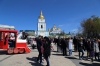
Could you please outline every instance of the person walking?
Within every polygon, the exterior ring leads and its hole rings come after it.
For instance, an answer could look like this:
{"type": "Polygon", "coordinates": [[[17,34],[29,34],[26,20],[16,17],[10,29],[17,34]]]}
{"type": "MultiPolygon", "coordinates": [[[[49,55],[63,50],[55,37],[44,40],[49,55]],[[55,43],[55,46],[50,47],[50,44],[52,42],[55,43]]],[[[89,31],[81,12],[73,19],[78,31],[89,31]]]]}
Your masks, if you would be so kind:
{"type": "Polygon", "coordinates": [[[39,53],[37,60],[39,63],[39,59],[41,64],[42,64],[42,54],[41,49],[42,43],[41,36],[37,37],[39,38],[36,38],[37,45],[37,49],[39,53]]]}
{"type": "Polygon", "coordinates": [[[60,42],[61,44],[61,40],[59,36],[57,40],[56,39],[57,45],[57,52],[59,52],[59,50],[61,47],[60,42]]]}
{"type": "Polygon", "coordinates": [[[96,38],[94,42],[94,48],[95,56],[95,60],[99,60],[99,49],[98,39],[96,38]],[[96,58],[97,56],[98,58],[98,59],[96,58]]]}
{"type": "Polygon", "coordinates": [[[80,38],[79,42],[78,40],[78,45],[79,57],[80,61],[82,58],[83,60],[84,50],[83,38],[80,38]],[[81,54],[82,52],[82,56],[81,54]]]}
{"type": "Polygon", "coordinates": [[[66,47],[67,43],[66,45],[67,42],[64,37],[61,42],[63,54],[63,56],[67,55],[66,51],[67,52],[66,50],[67,46],[66,47]]]}
{"type": "Polygon", "coordinates": [[[51,42],[48,37],[44,37],[43,48],[44,48],[43,55],[44,59],[46,60],[47,64],[46,66],[50,66],[49,58],[51,53],[51,42]]]}
{"type": "Polygon", "coordinates": [[[73,43],[73,42],[72,38],[69,38],[68,46],[69,48],[69,55],[72,55],[72,51],[73,47],[72,49],[73,45],[72,47],[73,43]]]}
{"type": "Polygon", "coordinates": [[[78,46],[77,48],[78,44],[77,46],[78,42],[77,44],[77,39],[75,35],[73,41],[74,46],[74,50],[77,52],[78,46]]]}
{"type": "Polygon", "coordinates": [[[91,44],[91,42],[89,38],[88,37],[86,46],[87,54],[87,61],[90,56],[90,53],[92,49],[91,44]]]}

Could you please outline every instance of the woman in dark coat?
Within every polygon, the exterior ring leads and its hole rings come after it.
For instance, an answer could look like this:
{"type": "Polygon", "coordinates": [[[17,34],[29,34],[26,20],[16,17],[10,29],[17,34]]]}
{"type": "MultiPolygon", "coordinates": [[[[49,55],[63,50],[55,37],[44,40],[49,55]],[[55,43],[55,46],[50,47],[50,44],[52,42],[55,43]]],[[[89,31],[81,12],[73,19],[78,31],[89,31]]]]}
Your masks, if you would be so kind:
{"type": "Polygon", "coordinates": [[[92,44],[94,44],[93,40],[89,39],[88,38],[87,45],[87,61],[89,56],[90,56],[91,60],[92,61],[93,61],[94,51],[94,45],[92,44]]]}
{"type": "Polygon", "coordinates": [[[79,38],[81,39],[78,41],[78,47],[79,55],[79,59],[83,59],[84,53],[84,49],[83,38],[79,38]],[[82,52],[82,56],[81,54],[82,52]]]}
{"type": "Polygon", "coordinates": [[[44,37],[44,41],[43,46],[44,50],[43,55],[47,63],[47,65],[45,66],[50,66],[49,59],[51,52],[51,46],[50,48],[51,44],[50,46],[51,42],[48,37],[44,37]]]}

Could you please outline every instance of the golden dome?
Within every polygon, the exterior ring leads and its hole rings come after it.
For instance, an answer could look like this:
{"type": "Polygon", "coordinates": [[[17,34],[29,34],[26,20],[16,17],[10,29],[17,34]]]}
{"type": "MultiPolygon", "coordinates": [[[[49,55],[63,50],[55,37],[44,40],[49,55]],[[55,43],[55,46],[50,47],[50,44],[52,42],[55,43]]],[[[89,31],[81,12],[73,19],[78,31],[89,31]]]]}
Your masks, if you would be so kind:
{"type": "Polygon", "coordinates": [[[56,25],[54,24],[53,28],[56,28],[56,25]]]}
{"type": "Polygon", "coordinates": [[[42,13],[42,9],[38,18],[40,19],[44,19],[44,17],[42,13]]]}
{"type": "Polygon", "coordinates": [[[60,30],[60,27],[56,28],[59,30],[60,30]]]}

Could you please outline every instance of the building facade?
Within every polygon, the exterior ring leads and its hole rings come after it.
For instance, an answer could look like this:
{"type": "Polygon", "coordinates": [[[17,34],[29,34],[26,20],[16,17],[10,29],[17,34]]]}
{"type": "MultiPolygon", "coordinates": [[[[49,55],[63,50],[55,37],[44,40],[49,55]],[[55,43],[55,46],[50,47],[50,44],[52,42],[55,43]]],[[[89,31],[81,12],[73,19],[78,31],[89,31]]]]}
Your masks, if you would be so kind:
{"type": "Polygon", "coordinates": [[[35,36],[35,30],[21,30],[18,32],[23,32],[23,31],[29,35],[30,36],[35,36]]]}
{"type": "Polygon", "coordinates": [[[55,26],[57,25],[53,25],[53,27],[48,29],[50,35],[57,35],[61,33],[62,32],[60,28],[58,27],[55,26]]]}
{"type": "Polygon", "coordinates": [[[35,32],[36,36],[39,36],[40,35],[44,37],[45,36],[49,36],[49,33],[46,29],[46,22],[44,17],[42,13],[42,12],[41,10],[39,17],[38,18],[37,27],[37,31],[35,32]]]}

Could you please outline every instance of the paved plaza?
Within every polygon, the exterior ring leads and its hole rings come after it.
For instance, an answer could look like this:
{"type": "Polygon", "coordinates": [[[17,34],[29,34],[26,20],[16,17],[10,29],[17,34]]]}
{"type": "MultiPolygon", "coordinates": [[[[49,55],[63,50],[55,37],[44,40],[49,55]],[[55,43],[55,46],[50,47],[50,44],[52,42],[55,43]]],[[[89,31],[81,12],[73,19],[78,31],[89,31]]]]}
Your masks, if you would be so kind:
{"type": "MultiPolygon", "coordinates": [[[[38,53],[36,49],[33,50],[32,48],[32,51],[30,53],[26,54],[20,54],[10,55],[6,55],[4,51],[2,54],[0,51],[0,66],[42,66],[37,62],[36,61],[36,60],[38,53]]],[[[55,51],[54,49],[54,51],[52,51],[50,59],[50,65],[53,66],[100,66],[100,62],[95,62],[97,61],[92,62],[89,60],[90,61],[82,60],[78,60],[78,55],[77,57],[78,53],[77,52],[73,52],[73,55],[71,56],[62,56],[62,53],[58,52],[56,52],[56,48],[56,46],[54,46],[55,51]]],[[[46,65],[46,63],[44,60],[44,65],[46,65]]],[[[85,54],[86,56],[86,53],[85,54]]]]}

